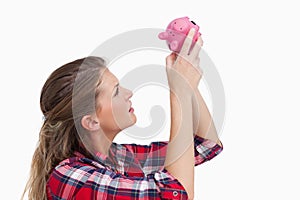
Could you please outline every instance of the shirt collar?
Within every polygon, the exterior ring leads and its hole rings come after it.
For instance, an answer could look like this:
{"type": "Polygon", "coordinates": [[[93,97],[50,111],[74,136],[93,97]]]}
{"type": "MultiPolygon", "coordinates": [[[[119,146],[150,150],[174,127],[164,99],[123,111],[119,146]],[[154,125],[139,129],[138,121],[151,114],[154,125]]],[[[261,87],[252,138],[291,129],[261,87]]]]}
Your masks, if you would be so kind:
{"type": "MultiPolygon", "coordinates": [[[[121,145],[115,144],[117,143],[112,143],[112,145],[110,146],[108,155],[104,154],[100,152],[97,152],[93,155],[95,155],[94,160],[98,162],[103,165],[108,166],[112,168],[115,168],[118,162],[118,157],[123,155],[119,153],[122,152],[123,152],[127,149],[121,145]]],[[[87,157],[77,151],[75,151],[74,154],[77,157],[82,159],[87,157]]]]}

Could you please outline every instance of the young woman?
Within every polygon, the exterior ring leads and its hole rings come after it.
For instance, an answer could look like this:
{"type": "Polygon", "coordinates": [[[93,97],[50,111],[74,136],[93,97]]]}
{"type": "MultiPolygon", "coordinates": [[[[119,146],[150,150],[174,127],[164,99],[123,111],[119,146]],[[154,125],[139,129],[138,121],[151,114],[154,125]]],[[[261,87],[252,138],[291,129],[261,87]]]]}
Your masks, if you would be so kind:
{"type": "Polygon", "coordinates": [[[30,200],[87,199],[194,199],[194,167],[214,157],[222,151],[222,145],[219,140],[209,112],[197,88],[202,75],[199,65],[199,54],[202,44],[201,38],[190,52],[191,39],[194,34],[192,30],[185,41],[179,56],[173,53],[166,58],[166,69],[170,91],[171,121],[170,138],[169,142],[154,142],[149,145],[123,144],[117,144],[112,141],[118,133],[136,122],[136,117],[130,100],[132,92],[122,87],[115,76],[106,68],[104,60],[98,57],[89,57],[66,64],[54,71],[47,80],[41,92],[40,105],[45,118],[40,134],[37,148],[32,159],[31,172],[26,188],[30,200]]]}

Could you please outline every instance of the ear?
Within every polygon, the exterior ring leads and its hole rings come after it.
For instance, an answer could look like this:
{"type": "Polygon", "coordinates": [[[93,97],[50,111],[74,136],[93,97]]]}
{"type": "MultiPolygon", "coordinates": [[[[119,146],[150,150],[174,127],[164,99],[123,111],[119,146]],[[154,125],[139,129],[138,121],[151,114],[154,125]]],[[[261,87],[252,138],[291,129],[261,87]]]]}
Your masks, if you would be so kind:
{"type": "Polygon", "coordinates": [[[81,122],[82,128],[83,126],[86,130],[91,131],[95,131],[99,130],[100,126],[100,123],[97,117],[93,115],[86,115],[82,117],[81,122]]]}
{"type": "Polygon", "coordinates": [[[162,40],[163,40],[167,39],[168,35],[168,33],[164,32],[160,32],[162,33],[159,33],[158,37],[162,40]]]}

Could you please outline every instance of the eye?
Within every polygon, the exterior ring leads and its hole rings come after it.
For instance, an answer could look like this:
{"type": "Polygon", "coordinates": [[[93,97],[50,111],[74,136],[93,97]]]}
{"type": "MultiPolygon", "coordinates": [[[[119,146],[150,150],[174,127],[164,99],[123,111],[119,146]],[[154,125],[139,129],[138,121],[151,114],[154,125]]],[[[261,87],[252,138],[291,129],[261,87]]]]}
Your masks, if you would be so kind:
{"type": "Polygon", "coordinates": [[[117,87],[116,91],[114,96],[117,96],[119,92],[119,87],[117,87]]]}

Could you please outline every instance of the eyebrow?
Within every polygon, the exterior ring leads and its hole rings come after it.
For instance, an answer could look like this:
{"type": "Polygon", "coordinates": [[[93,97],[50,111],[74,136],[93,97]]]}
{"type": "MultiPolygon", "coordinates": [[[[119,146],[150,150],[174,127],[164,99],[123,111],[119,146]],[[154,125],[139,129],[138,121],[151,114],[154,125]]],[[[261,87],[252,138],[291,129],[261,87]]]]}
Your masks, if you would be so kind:
{"type": "Polygon", "coordinates": [[[113,87],[115,88],[119,86],[119,83],[118,83],[113,87]]]}
{"type": "MultiPolygon", "coordinates": [[[[116,88],[120,85],[119,84],[118,82],[114,87],[112,91],[116,90],[114,89],[116,88]]],[[[117,92],[114,92],[114,97],[116,93],[117,92]]]]}

